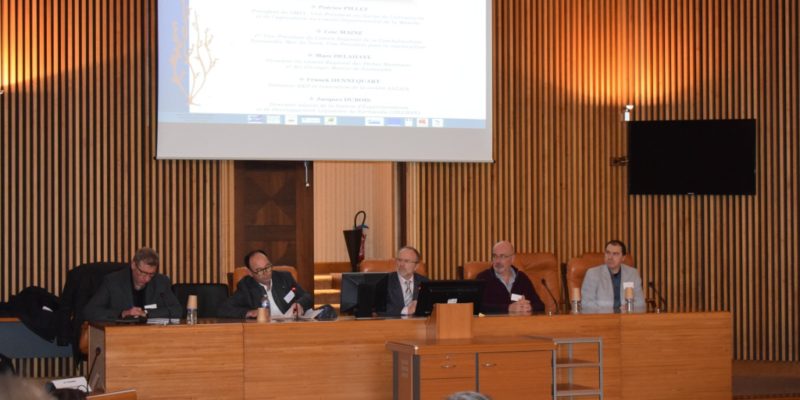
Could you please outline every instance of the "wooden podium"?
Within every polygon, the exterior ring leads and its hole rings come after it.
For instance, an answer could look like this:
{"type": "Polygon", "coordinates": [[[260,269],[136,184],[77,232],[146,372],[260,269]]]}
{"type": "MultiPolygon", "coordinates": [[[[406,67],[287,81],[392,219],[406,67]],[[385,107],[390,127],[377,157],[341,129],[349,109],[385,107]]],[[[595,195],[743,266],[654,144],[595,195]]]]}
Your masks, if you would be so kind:
{"type": "Polygon", "coordinates": [[[431,315],[426,321],[426,330],[428,339],[468,339],[473,337],[473,303],[455,303],[453,304],[435,304],[431,315]]]}

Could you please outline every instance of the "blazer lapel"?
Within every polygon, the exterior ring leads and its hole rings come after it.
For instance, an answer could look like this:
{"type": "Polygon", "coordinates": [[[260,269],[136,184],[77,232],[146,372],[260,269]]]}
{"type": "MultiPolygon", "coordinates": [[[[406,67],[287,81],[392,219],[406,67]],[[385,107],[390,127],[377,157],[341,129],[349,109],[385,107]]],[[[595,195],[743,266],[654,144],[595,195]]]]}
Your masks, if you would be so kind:
{"type": "Polygon", "coordinates": [[[414,283],[413,300],[417,300],[421,284],[421,275],[415,273],[414,276],[414,283]]]}
{"type": "Polygon", "coordinates": [[[133,306],[133,288],[130,268],[126,268],[127,273],[123,275],[121,291],[121,298],[124,304],[122,306],[127,309],[133,306]]]}
{"type": "Polygon", "coordinates": [[[403,296],[401,284],[399,277],[396,273],[391,273],[388,277],[388,286],[389,296],[388,294],[389,300],[398,304],[403,303],[403,296]]]}
{"type": "Polygon", "coordinates": [[[289,289],[287,284],[280,276],[273,273],[272,280],[271,290],[274,301],[283,314],[283,312],[288,309],[288,305],[280,294],[281,293],[288,293],[289,289]]]}
{"type": "Polygon", "coordinates": [[[602,272],[603,291],[602,292],[603,297],[600,299],[606,299],[610,298],[610,305],[613,306],[614,293],[614,289],[610,271],[609,267],[606,265],[602,272]]]}

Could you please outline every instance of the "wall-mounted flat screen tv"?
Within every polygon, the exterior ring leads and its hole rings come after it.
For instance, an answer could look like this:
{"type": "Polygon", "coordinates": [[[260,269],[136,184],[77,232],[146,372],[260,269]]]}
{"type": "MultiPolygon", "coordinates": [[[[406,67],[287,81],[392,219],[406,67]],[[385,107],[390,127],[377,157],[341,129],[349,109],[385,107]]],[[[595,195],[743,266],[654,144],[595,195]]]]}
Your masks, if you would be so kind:
{"type": "Polygon", "coordinates": [[[629,195],[666,195],[670,194],[711,195],[755,195],[756,177],[756,124],[754,119],[722,120],[634,121],[629,123],[628,160],[629,195]]]}

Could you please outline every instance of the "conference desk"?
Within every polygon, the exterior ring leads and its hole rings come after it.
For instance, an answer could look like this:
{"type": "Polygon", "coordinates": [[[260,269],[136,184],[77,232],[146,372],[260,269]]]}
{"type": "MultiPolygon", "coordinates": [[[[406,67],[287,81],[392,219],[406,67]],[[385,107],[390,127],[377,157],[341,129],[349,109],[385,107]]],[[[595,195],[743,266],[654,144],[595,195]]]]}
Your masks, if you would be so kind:
{"type": "MultiPolygon", "coordinates": [[[[90,369],[95,368],[106,391],[135,388],[140,399],[389,399],[392,395],[392,354],[385,348],[387,342],[425,338],[425,319],[356,320],[341,318],[332,322],[275,322],[264,324],[248,321],[208,320],[196,325],[153,326],[149,325],[125,326],[92,323],[90,334],[90,369]]],[[[605,399],[731,399],[732,329],[730,312],[697,313],[489,316],[473,320],[474,337],[532,336],[543,337],[601,337],[603,342],[603,390],[605,399]]]]}

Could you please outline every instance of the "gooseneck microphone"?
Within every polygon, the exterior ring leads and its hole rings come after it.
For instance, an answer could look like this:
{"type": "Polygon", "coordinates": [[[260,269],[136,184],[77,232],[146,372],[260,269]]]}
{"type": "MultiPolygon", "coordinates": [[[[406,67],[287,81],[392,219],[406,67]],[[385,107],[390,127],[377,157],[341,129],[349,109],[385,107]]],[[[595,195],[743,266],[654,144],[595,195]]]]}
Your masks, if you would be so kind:
{"type": "Polygon", "coordinates": [[[546,281],[546,279],[542,278],[541,281],[551,299],[552,299],[555,305],[556,310],[556,314],[560,314],[560,309],[559,304],[557,300],[551,291],[546,281]]]}
{"type": "Polygon", "coordinates": [[[666,311],[666,300],[661,294],[656,287],[653,280],[652,282],[652,280],[648,282],[648,285],[654,292],[658,297],[659,303],[656,308],[659,311],[666,311]]]}
{"type": "Polygon", "coordinates": [[[102,352],[101,346],[96,347],[92,366],[91,367],[88,372],[87,378],[88,384],[88,392],[92,392],[96,390],[96,386],[99,376],[95,377],[92,375],[96,366],[98,363],[98,358],[102,352]]]}

